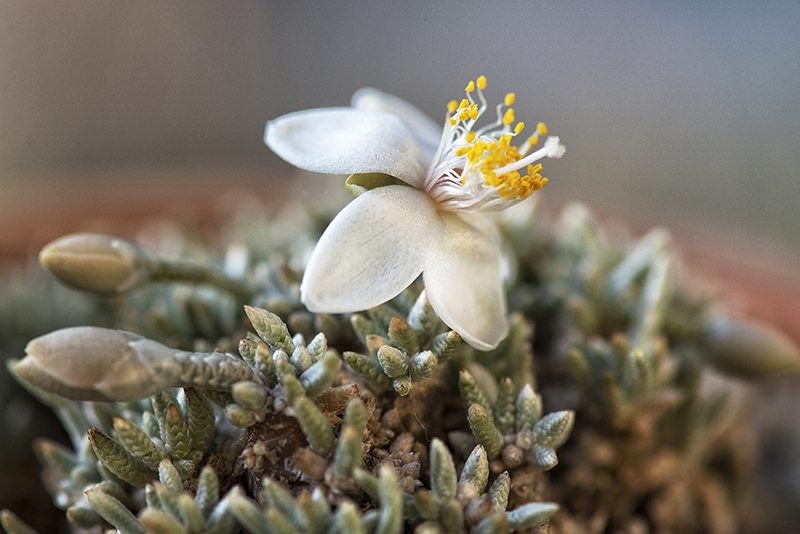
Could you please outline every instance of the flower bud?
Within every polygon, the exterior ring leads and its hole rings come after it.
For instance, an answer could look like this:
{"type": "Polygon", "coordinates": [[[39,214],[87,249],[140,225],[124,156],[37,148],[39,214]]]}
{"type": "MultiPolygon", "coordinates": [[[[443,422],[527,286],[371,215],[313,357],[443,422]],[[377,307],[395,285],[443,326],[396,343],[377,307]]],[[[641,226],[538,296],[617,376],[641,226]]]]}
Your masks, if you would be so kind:
{"type": "Polygon", "coordinates": [[[121,331],[95,327],[76,327],[58,330],[30,341],[26,348],[27,356],[13,365],[13,371],[21,378],[36,387],[72,400],[128,402],[143,399],[174,385],[174,351],[165,346],[137,335],[121,331]]]}
{"type": "Polygon", "coordinates": [[[709,361],[718,369],[731,375],[743,378],[757,379],[800,371],[800,350],[795,343],[784,334],[765,325],[728,319],[718,319],[709,326],[706,335],[709,361]]]}
{"type": "Polygon", "coordinates": [[[45,246],[39,254],[39,260],[42,266],[64,283],[72,287],[97,294],[108,295],[120,294],[128,291],[149,279],[148,266],[151,261],[146,251],[134,243],[109,235],[84,233],[65,236],[58,239],[45,246]]]}

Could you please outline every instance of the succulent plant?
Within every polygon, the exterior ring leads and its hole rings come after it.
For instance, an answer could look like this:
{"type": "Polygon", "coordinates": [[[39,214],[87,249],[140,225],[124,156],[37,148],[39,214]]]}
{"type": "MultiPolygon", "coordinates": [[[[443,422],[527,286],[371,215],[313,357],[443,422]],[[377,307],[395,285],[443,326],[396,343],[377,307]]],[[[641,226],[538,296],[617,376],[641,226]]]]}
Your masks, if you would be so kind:
{"type": "MultiPolygon", "coordinates": [[[[16,308],[26,294],[41,307],[51,300],[60,317],[33,322],[14,339],[39,336],[28,344],[26,357],[8,367],[32,395],[55,411],[70,436],[71,446],[41,438],[34,445],[48,490],[74,531],[115,529],[119,532],[188,533],[351,533],[447,532],[496,533],[536,529],[558,532],[678,529],[688,532],[730,532],[738,519],[737,489],[748,482],[754,459],[753,428],[732,401],[740,389],[736,382],[718,379],[717,369],[743,376],[764,376],[796,370],[796,349],[789,341],[760,326],[718,314],[710,296],[685,289],[666,233],[659,229],[637,240],[608,233],[585,208],[572,206],[550,228],[538,212],[505,217],[501,231],[510,244],[509,335],[494,350],[482,352],[466,345],[435,316],[423,288],[416,283],[385,305],[349,317],[307,312],[298,299],[302,259],[325,223],[298,208],[270,217],[240,212],[226,232],[232,243],[221,260],[186,237],[168,242],[189,259],[169,260],[140,246],[107,236],[74,236],[47,247],[42,262],[65,281],[97,293],[119,293],[112,301],[89,299],[76,309],[58,303],[70,294],[37,277],[0,295],[0,314],[16,308]],[[70,326],[42,336],[44,330],[70,326]]],[[[0,520],[7,533],[33,532],[14,512],[3,511],[0,520]]]]}

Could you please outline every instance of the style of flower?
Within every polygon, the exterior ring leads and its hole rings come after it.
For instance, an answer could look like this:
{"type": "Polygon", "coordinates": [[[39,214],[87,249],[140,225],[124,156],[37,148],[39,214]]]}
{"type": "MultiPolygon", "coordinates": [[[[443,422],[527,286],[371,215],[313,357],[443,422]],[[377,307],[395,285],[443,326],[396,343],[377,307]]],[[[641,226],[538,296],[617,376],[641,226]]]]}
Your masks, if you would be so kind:
{"type": "Polygon", "coordinates": [[[293,165],[310,171],[333,174],[353,174],[348,181],[358,196],[339,213],[324,232],[311,255],[301,285],[301,299],[310,311],[332,313],[354,312],[377,306],[396,296],[421,274],[429,301],[439,317],[473,347],[486,351],[496,346],[508,333],[500,253],[493,225],[483,212],[501,210],[520,202],[547,183],[537,162],[545,157],[559,157],[565,152],[557,137],[548,137],[541,148],[532,151],[548,128],[540,122],[535,133],[518,147],[510,143],[525,128],[522,122],[515,123],[512,92],[496,108],[497,120],[477,129],[475,124],[488,108],[483,92],[487,80],[482,76],[467,85],[465,99],[450,102],[443,131],[421,111],[397,97],[367,87],[354,94],[351,108],[310,109],[285,115],[267,123],[264,141],[274,152],[293,165]]]}

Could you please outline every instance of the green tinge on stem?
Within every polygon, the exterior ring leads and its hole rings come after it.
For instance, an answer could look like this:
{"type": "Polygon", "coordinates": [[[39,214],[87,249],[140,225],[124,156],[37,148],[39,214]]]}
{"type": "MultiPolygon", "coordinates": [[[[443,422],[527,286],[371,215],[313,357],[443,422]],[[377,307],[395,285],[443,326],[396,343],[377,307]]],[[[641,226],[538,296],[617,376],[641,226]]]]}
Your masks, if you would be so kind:
{"type": "Polygon", "coordinates": [[[253,289],[243,280],[231,277],[220,271],[209,266],[178,261],[162,260],[156,260],[148,264],[148,274],[153,282],[187,282],[197,284],[207,284],[228,292],[243,300],[249,299],[253,293],[253,289]]]}

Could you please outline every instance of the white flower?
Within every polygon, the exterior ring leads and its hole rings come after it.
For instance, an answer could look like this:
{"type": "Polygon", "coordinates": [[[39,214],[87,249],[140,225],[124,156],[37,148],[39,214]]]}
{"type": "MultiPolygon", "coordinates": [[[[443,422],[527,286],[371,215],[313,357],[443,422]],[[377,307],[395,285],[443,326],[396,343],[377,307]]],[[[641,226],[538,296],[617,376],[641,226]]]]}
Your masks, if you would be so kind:
{"type": "Polygon", "coordinates": [[[440,318],[472,346],[486,351],[494,347],[507,335],[506,307],[499,253],[492,225],[480,211],[497,211],[517,203],[548,182],[539,173],[542,166],[534,162],[544,157],[559,157],[565,152],[557,137],[549,137],[540,149],[530,152],[547,130],[543,123],[537,124],[537,133],[517,148],[509,143],[524,128],[521,122],[512,128],[514,94],[509,94],[497,108],[497,120],[477,129],[475,123],[488,107],[482,92],[487,81],[482,76],[466,87],[466,99],[450,102],[443,131],[421,111],[400,99],[371,88],[361,89],[353,96],[351,108],[314,109],[288,114],[266,124],[265,143],[282,158],[303,169],[329,174],[355,174],[351,181],[363,183],[382,178],[358,176],[370,173],[383,174],[383,183],[396,183],[366,190],[336,216],[318,242],[310,258],[300,287],[302,300],[310,311],[332,313],[354,312],[377,306],[396,296],[422,274],[429,301],[440,318]]]}

